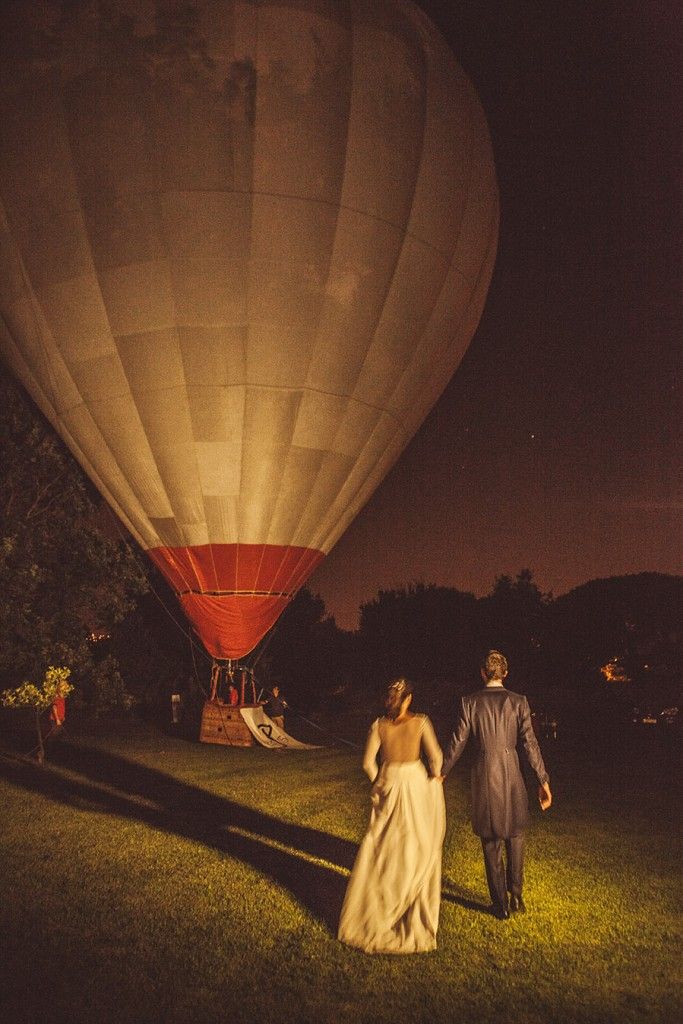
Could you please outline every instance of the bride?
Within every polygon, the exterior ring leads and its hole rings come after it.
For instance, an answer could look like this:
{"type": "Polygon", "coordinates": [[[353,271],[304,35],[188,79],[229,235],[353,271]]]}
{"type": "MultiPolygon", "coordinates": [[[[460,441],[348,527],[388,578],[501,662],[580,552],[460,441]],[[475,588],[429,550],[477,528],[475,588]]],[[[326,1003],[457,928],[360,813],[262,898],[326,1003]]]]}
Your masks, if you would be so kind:
{"type": "Polygon", "coordinates": [[[402,678],[389,685],[385,701],[386,715],[374,721],[369,732],[362,765],[372,782],[370,823],[353,867],[341,913],[338,936],[342,942],[368,952],[407,953],[435,950],[440,901],[442,847],[445,830],[445,810],[443,790],[439,780],[443,756],[429,718],[409,712],[413,690],[410,681],[402,678]],[[420,758],[422,749],[427,755],[431,778],[420,758]],[[378,771],[376,757],[381,750],[381,766],[378,771]]]}

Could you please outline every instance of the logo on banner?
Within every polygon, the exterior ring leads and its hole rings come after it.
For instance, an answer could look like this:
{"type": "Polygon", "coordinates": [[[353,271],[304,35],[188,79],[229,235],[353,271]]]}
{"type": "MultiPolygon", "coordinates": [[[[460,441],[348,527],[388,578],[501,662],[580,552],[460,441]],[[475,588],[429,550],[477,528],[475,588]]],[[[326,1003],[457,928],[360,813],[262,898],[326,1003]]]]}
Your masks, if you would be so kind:
{"type": "Polygon", "coordinates": [[[272,743],[284,746],[287,744],[273,734],[273,726],[269,723],[259,723],[257,727],[272,743]]]}

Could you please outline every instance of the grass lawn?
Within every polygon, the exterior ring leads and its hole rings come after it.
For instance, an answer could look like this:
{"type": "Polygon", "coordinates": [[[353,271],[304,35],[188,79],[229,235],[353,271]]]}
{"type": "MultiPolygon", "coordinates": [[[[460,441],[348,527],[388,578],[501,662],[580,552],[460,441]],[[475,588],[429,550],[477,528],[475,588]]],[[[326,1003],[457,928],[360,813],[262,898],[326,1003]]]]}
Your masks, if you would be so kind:
{"type": "Polygon", "coordinates": [[[0,895],[1,965],[0,1020],[14,1024],[138,1022],[239,1022],[341,1024],[461,1021],[532,1024],[583,1022],[672,1022],[681,1018],[678,854],[675,842],[671,755],[604,757],[604,766],[588,765],[561,745],[545,743],[557,803],[545,817],[536,812],[527,847],[527,916],[500,923],[486,912],[487,897],[479,844],[467,824],[468,772],[458,766],[446,785],[448,816],[439,950],[409,957],[368,956],[338,944],[334,933],[348,873],[369,814],[367,785],[354,750],[329,748],[302,752],[207,747],[132,722],[91,732],[73,728],[50,749],[45,767],[0,757],[1,856],[0,895]]]}

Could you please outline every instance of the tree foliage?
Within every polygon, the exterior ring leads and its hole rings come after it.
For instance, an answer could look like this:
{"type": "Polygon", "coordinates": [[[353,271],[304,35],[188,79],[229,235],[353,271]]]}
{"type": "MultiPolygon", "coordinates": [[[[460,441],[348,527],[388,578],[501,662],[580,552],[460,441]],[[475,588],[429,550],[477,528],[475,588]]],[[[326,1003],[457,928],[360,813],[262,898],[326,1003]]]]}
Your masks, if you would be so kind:
{"type": "Polygon", "coordinates": [[[181,693],[186,701],[191,695],[194,701],[201,703],[203,686],[207,691],[211,660],[203,650],[199,641],[191,638],[191,630],[177,601],[158,571],[151,564],[147,570],[151,588],[138,599],[129,613],[112,631],[108,648],[120,668],[126,691],[137,705],[149,708],[168,708],[171,694],[175,692],[181,693]]]}
{"type": "Polygon", "coordinates": [[[571,680],[580,682],[588,676],[605,679],[611,690],[625,701],[654,707],[663,702],[681,701],[680,665],[683,659],[683,577],[653,573],[641,573],[591,581],[558,598],[548,609],[547,628],[549,642],[560,672],[571,686],[571,680]],[[622,672],[611,679],[605,669],[609,663],[620,666],[622,672]]]}
{"type": "Polygon", "coordinates": [[[592,581],[557,599],[539,589],[529,569],[523,569],[514,577],[499,575],[488,595],[478,599],[451,588],[415,584],[378,593],[377,598],[361,605],[357,655],[367,685],[377,687],[393,676],[405,674],[417,682],[424,701],[439,703],[479,684],[478,667],[482,654],[491,647],[504,651],[510,663],[509,686],[519,688],[544,708],[582,708],[587,715],[596,701],[621,699],[656,709],[682,701],[679,666],[683,657],[681,618],[683,603],[683,578],[649,573],[592,581]],[[627,683],[609,679],[602,669],[612,659],[623,668],[627,683]]]}
{"type": "MultiPolygon", "coordinates": [[[[87,690],[97,669],[97,651],[89,638],[91,633],[106,630],[125,616],[147,585],[143,562],[130,547],[108,536],[99,525],[98,500],[74,459],[18,386],[0,369],[0,443],[3,454],[0,481],[0,683],[10,687],[23,678],[41,677],[49,664],[67,664],[87,690]]],[[[115,672],[115,666],[108,664],[100,672],[115,672]]]]}
{"type": "Polygon", "coordinates": [[[50,666],[46,672],[41,686],[25,681],[20,686],[0,692],[0,704],[10,708],[31,707],[41,711],[51,707],[57,696],[66,697],[75,689],[68,681],[71,673],[69,668],[50,666]]]}
{"type": "Polygon", "coordinates": [[[278,683],[286,693],[290,704],[299,706],[303,710],[319,705],[324,698],[348,685],[354,673],[354,650],[351,636],[337,628],[334,618],[328,614],[323,599],[305,587],[299,591],[261,647],[255,653],[259,678],[268,684],[278,683]]]}
{"type": "Polygon", "coordinates": [[[546,613],[552,601],[552,596],[542,592],[534,581],[532,572],[526,567],[520,571],[514,579],[506,575],[501,575],[496,579],[491,594],[479,600],[477,607],[477,637],[479,650],[494,648],[505,652],[511,666],[510,686],[516,678],[526,691],[547,687],[549,670],[549,656],[545,634],[546,613]]]}
{"type": "Polygon", "coordinates": [[[379,592],[376,599],[361,605],[359,639],[366,676],[381,683],[391,677],[404,674],[422,683],[469,674],[475,646],[475,616],[476,600],[472,594],[441,586],[412,583],[407,586],[379,592]]]}

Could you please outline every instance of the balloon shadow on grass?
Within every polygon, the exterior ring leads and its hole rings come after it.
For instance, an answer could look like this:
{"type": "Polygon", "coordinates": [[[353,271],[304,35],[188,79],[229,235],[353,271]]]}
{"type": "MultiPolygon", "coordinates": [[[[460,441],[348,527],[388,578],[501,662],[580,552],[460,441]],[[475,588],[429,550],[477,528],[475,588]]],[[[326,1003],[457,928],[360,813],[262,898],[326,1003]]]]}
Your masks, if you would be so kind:
{"type": "MultiPolygon", "coordinates": [[[[25,759],[0,759],[0,778],[70,807],[137,820],[153,828],[196,842],[251,866],[290,891],[297,901],[336,935],[336,931],[347,882],[346,871],[352,867],[359,846],[353,842],[299,824],[287,822],[212,793],[153,768],[97,748],[63,739],[51,746],[49,763],[41,767],[25,759]]],[[[442,899],[469,910],[488,913],[490,908],[478,899],[478,895],[444,878],[442,899]]]]}
{"type": "Polygon", "coordinates": [[[344,873],[314,861],[322,860],[339,868],[351,869],[358,847],[354,843],[305,826],[284,821],[211,793],[159,771],[93,747],[62,741],[50,748],[50,763],[42,767],[26,760],[0,758],[0,776],[15,785],[71,807],[137,820],[151,827],[201,844],[251,866],[290,891],[298,902],[335,935],[347,881],[344,873]]]}

